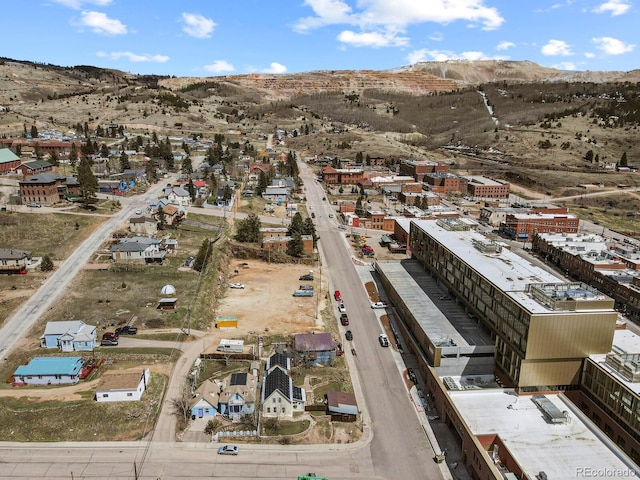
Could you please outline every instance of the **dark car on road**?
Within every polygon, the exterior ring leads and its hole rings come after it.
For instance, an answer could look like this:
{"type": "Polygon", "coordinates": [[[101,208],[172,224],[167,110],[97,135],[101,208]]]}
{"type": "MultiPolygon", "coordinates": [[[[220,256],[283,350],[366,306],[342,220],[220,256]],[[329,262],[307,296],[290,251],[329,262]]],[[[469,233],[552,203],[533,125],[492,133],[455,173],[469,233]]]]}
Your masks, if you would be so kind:
{"type": "Polygon", "coordinates": [[[116,335],[133,335],[137,334],[137,328],[135,327],[127,326],[123,326],[121,327],[117,327],[115,331],[116,335]]]}
{"type": "Polygon", "coordinates": [[[345,336],[346,340],[350,341],[353,340],[353,335],[350,329],[345,332],[345,336]]]}
{"type": "Polygon", "coordinates": [[[341,324],[344,326],[345,326],[349,325],[349,321],[348,316],[346,313],[342,313],[340,317],[341,324]]]}

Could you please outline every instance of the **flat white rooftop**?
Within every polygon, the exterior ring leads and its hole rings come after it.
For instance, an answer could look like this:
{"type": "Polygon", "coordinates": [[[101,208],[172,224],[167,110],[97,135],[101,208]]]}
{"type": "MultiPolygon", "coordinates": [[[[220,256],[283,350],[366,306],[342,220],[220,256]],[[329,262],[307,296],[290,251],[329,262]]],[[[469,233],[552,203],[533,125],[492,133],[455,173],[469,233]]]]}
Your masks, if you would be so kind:
{"type": "Polygon", "coordinates": [[[505,248],[499,243],[495,241],[495,248],[482,250],[478,249],[474,244],[490,245],[491,241],[487,236],[473,230],[448,230],[439,225],[437,221],[431,220],[412,220],[416,226],[434,238],[442,245],[464,261],[480,275],[492,283],[524,308],[533,314],[558,314],[562,311],[552,310],[537,301],[530,295],[524,292],[528,284],[567,284],[564,280],[534,265],[524,258],[505,248]]]}
{"type": "Polygon", "coordinates": [[[452,400],[474,435],[497,434],[530,479],[538,478],[539,472],[544,471],[549,479],[594,478],[626,478],[640,475],[640,470],[622,455],[610,449],[570,408],[559,395],[545,395],[562,413],[566,411],[569,421],[562,424],[553,424],[548,422],[542,412],[532,400],[532,396],[516,396],[511,389],[494,389],[496,390],[456,391],[449,392],[452,400]]]}
{"type": "MultiPolygon", "coordinates": [[[[640,354],[640,336],[628,329],[615,330],[614,335],[612,349],[613,353],[624,354],[640,354]]],[[[640,396],[640,382],[633,382],[628,380],[610,365],[605,363],[606,358],[606,354],[593,354],[588,357],[596,363],[618,381],[640,396]]]]}

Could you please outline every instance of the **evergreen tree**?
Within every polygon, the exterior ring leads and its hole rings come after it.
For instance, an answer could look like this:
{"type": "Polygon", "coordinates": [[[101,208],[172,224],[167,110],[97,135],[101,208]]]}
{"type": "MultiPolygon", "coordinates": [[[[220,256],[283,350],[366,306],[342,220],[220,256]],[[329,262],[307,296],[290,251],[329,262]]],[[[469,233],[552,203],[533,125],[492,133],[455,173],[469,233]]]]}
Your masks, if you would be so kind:
{"type": "Polygon", "coordinates": [[[287,245],[287,254],[295,257],[299,257],[303,255],[303,245],[302,236],[301,232],[295,232],[291,235],[291,239],[287,245]]]}
{"type": "Polygon", "coordinates": [[[157,214],[156,214],[158,222],[158,228],[159,230],[163,230],[165,229],[167,224],[166,219],[166,215],[161,205],[157,210],[157,214]]]}
{"type": "Polygon", "coordinates": [[[211,172],[209,178],[209,186],[211,194],[211,195],[215,197],[215,200],[217,200],[218,181],[216,176],[215,173],[211,172]]]}
{"type": "Polygon", "coordinates": [[[366,212],[363,206],[362,201],[362,196],[358,197],[358,198],[356,202],[355,211],[356,215],[363,217],[365,216],[366,212]]]}
{"type": "Polygon", "coordinates": [[[147,180],[150,183],[154,182],[157,178],[157,172],[155,167],[155,163],[151,160],[150,160],[146,163],[145,167],[145,171],[147,180]]]}
{"type": "Polygon", "coordinates": [[[196,198],[196,189],[192,179],[189,179],[189,181],[187,185],[187,191],[189,192],[191,199],[192,202],[194,202],[196,198]]]}
{"type": "Polygon", "coordinates": [[[363,154],[360,150],[356,155],[355,162],[357,164],[362,165],[363,161],[363,154]]]}
{"type": "Polygon", "coordinates": [[[256,196],[260,196],[265,192],[268,185],[268,181],[265,172],[261,170],[259,176],[258,183],[256,187],[256,196]]]}
{"type": "Polygon", "coordinates": [[[109,149],[105,143],[103,143],[100,148],[100,157],[103,158],[108,158],[109,156],[109,149]]]}
{"type": "Polygon", "coordinates": [[[33,126],[32,124],[30,131],[30,135],[32,139],[37,139],[38,137],[38,130],[35,124],[33,126]]]}
{"type": "Polygon", "coordinates": [[[303,231],[303,220],[301,215],[300,212],[296,212],[294,216],[293,217],[288,229],[288,235],[293,237],[294,233],[297,233],[301,234],[303,231]]]}
{"type": "Polygon", "coordinates": [[[75,143],[72,143],[69,155],[69,162],[72,168],[72,170],[75,170],[78,159],[78,154],[77,149],[75,143]]]}
{"type": "Polygon", "coordinates": [[[54,265],[52,260],[50,256],[49,255],[45,255],[42,257],[40,269],[43,272],[48,272],[53,270],[54,269],[54,265]]]}
{"type": "Polygon", "coordinates": [[[236,230],[235,239],[240,242],[249,243],[260,243],[261,239],[261,234],[260,230],[261,226],[261,222],[258,216],[254,214],[249,214],[246,218],[236,222],[236,230]]]}
{"type": "Polygon", "coordinates": [[[305,235],[311,235],[313,239],[313,245],[315,248],[317,241],[318,238],[316,234],[315,226],[312,219],[308,217],[303,221],[302,234],[305,235]]]}
{"type": "Polygon", "coordinates": [[[618,165],[620,167],[627,167],[628,165],[627,154],[626,150],[622,155],[618,165]]]}
{"type": "Polygon", "coordinates": [[[123,172],[126,170],[131,168],[128,155],[123,151],[122,152],[119,159],[120,163],[120,171],[123,172]]]}
{"type": "Polygon", "coordinates": [[[97,201],[96,194],[98,187],[98,182],[91,168],[91,162],[88,157],[82,157],[78,167],[77,180],[79,184],[83,204],[86,208],[97,201]]]}
{"type": "Polygon", "coordinates": [[[365,160],[366,167],[367,166],[371,166],[371,158],[369,154],[367,154],[365,160]]]}
{"type": "Polygon", "coordinates": [[[52,151],[49,155],[49,161],[52,165],[57,166],[59,165],[59,157],[56,151],[52,151]]]}
{"type": "Polygon", "coordinates": [[[201,272],[205,269],[211,255],[212,245],[210,239],[204,239],[194,260],[192,266],[194,270],[201,272]]]}
{"type": "Polygon", "coordinates": [[[594,158],[594,154],[593,150],[588,150],[585,155],[584,158],[585,161],[592,163],[594,158]]]}
{"type": "Polygon", "coordinates": [[[227,202],[231,199],[233,195],[233,191],[229,184],[225,184],[223,188],[223,199],[226,203],[227,202]]]}
{"type": "Polygon", "coordinates": [[[193,168],[191,158],[188,156],[183,160],[182,165],[182,172],[186,175],[191,175],[193,172],[193,168]]]}

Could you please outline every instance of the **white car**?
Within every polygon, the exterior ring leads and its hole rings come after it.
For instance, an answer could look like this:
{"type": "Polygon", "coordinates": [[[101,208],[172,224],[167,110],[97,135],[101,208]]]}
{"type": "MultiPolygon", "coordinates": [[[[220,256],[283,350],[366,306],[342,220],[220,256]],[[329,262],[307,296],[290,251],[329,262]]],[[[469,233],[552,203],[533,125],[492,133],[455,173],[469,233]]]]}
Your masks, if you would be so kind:
{"type": "Polygon", "coordinates": [[[379,342],[382,347],[389,347],[389,342],[388,338],[386,334],[380,334],[379,337],[379,342]]]}
{"type": "Polygon", "coordinates": [[[136,215],[140,215],[142,214],[142,210],[140,209],[136,209],[135,212],[136,215]]]}
{"type": "Polygon", "coordinates": [[[382,309],[387,308],[388,304],[384,302],[379,301],[379,302],[372,303],[371,306],[372,309],[382,309]]]}
{"type": "Polygon", "coordinates": [[[225,445],[218,448],[218,454],[223,455],[238,455],[239,451],[238,447],[234,445],[225,445]]]}
{"type": "Polygon", "coordinates": [[[342,303],[340,303],[338,307],[339,312],[342,313],[346,313],[346,308],[344,304],[342,303]]]}
{"type": "Polygon", "coordinates": [[[240,283],[233,283],[229,285],[230,288],[235,289],[243,289],[245,288],[244,284],[240,283]]]}

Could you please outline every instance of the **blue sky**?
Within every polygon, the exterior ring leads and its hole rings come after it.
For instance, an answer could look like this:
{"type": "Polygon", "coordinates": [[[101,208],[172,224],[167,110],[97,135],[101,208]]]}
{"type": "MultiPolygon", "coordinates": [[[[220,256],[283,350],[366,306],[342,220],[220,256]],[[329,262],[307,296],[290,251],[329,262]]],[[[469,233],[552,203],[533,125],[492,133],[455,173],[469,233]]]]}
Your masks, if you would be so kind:
{"type": "Polygon", "coordinates": [[[260,0],[4,0],[3,5],[3,44],[1,56],[65,66],[88,65],[117,69],[133,73],[184,76],[208,76],[253,73],[292,73],[317,70],[368,69],[383,70],[425,61],[456,59],[492,59],[529,60],[544,66],[570,70],[631,70],[640,68],[639,0],[260,0]]]}

